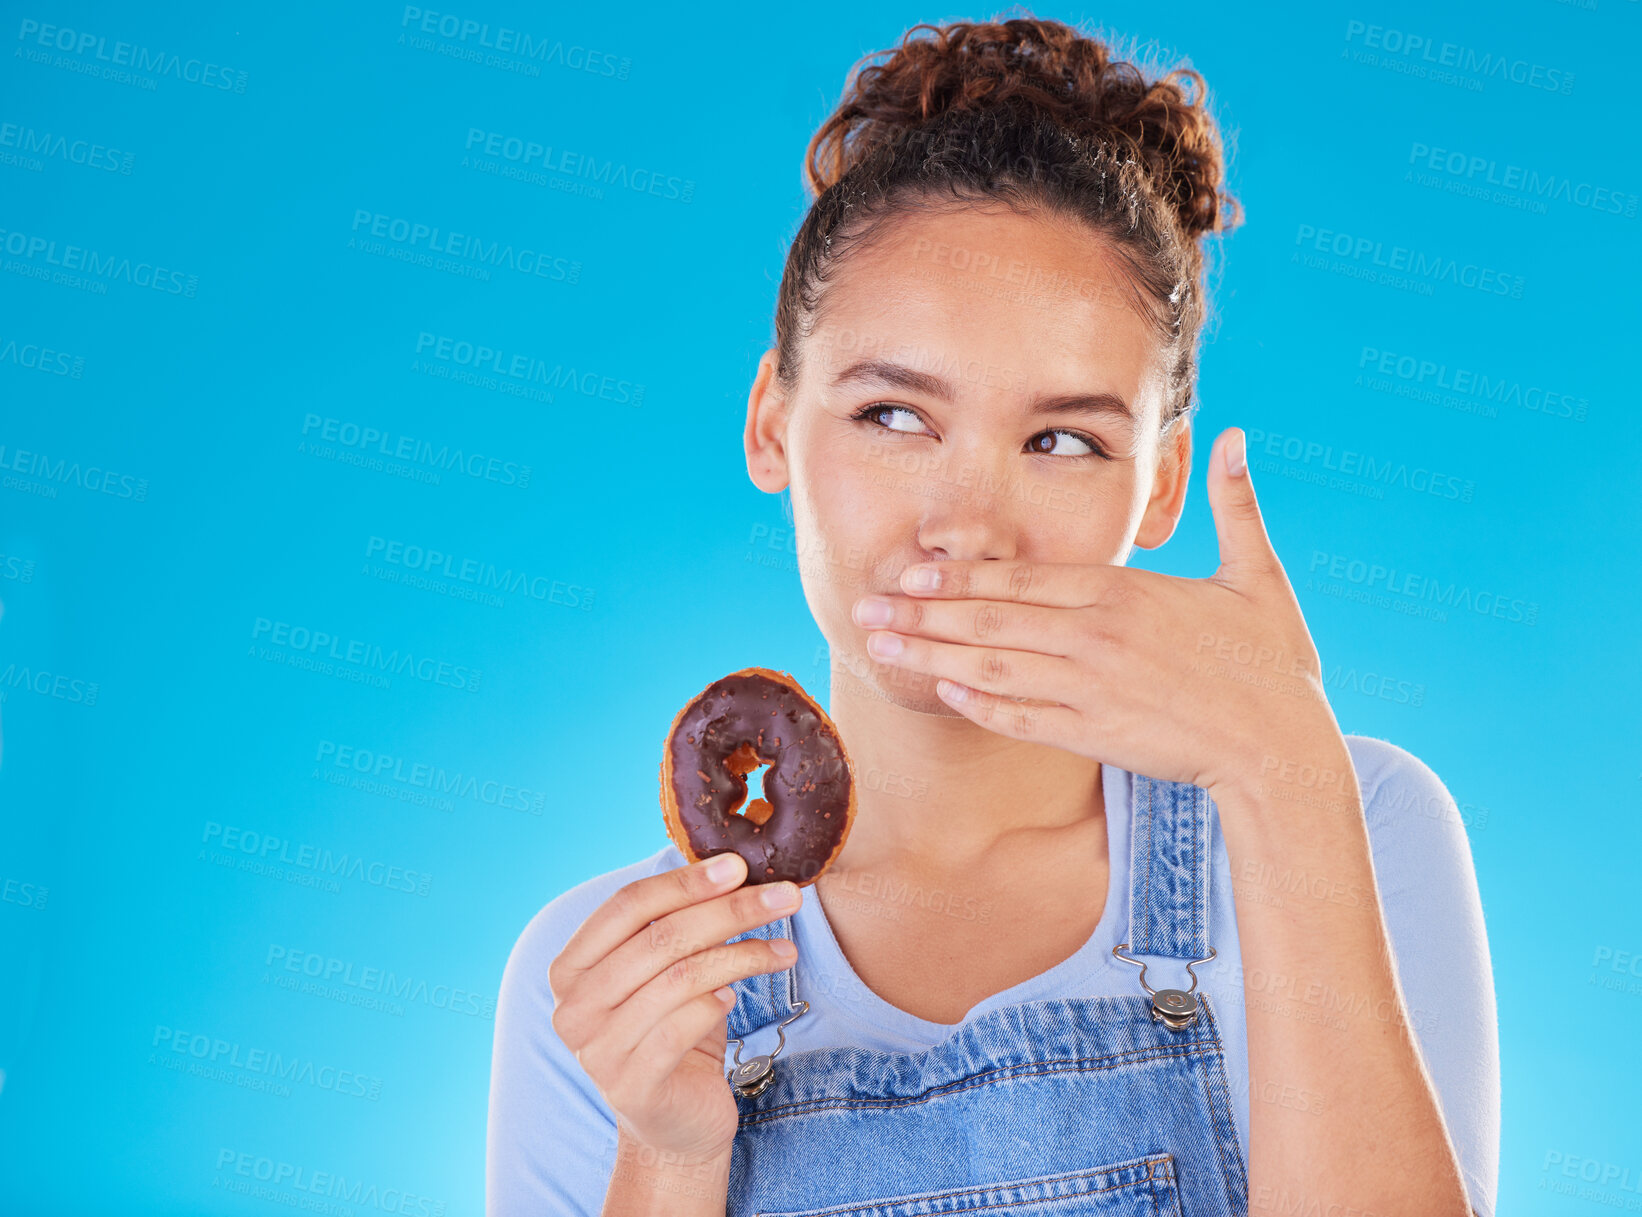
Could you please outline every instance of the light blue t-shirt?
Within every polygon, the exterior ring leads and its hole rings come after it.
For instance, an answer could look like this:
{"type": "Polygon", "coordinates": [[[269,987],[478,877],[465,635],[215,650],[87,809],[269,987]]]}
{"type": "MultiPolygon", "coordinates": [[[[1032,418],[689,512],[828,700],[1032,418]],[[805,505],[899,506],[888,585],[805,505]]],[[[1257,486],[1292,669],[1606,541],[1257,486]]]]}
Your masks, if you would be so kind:
{"type": "MultiPolygon", "coordinates": [[[[1383,740],[1346,736],[1364,797],[1374,868],[1407,1007],[1478,1217],[1494,1217],[1499,1145],[1499,1064],[1494,987],[1481,905],[1467,837],[1456,803],[1437,776],[1412,754],[1383,740]]],[[[672,843],[641,861],[586,881],[546,904],[521,933],[505,968],[496,1015],[487,1147],[487,1213],[492,1217],[598,1217],[613,1167],[617,1129],[609,1106],[552,1030],[547,968],[585,918],[619,886],[685,864],[672,843]]],[[[957,1027],[920,1019],[882,1000],[857,977],[841,951],[812,885],[793,916],[797,991],[810,1010],[787,1028],[785,1053],[850,1046],[885,1052],[921,1051],[948,1037],[957,1027]]],[[[1211,823],[1211,940],[1218,958],[1198,968],[1199,988],[1210,995],[1218,1017],[1237,1130],[1247,1162],[1249,1111],[1245,1000],[1280,1003],[1293,1017],[1323,1020],[1338,1016],[1342,997],[1295,986],[1283,977],[1243,977],[1229,862],[1217,812],[1211,823]]],[[[1110,950],[1128,936],[1132,774],[1106,764],[1102,769],[1111,863],[1107,899],[1101,921],[1084,947],[1046,971],[976,1004],[966,1022],[999,1007],[1038,999],[1138,994],[1138,970],[1114,959],[1110,950]]],[[[1327,877],[1253,871],[1236,877],[1243,899],[1361,899],[1361,894],[1330,888],[1327,877]]],[[[1324,1101],[1292,1090],[1251,1097],[1291,1106],[1324,1101]]],[[[744,1056],[772,1049],[775,1032],[767,1028],[746,1045],[744,1056]]],[[[942,900],[940,893],[890,892],[889,901],[942,900]]],[[[1154,987],[1185,986],[1186,976],[1147,974],[1154,987]]],[[[958,917],[984,911],[940,905],[958,917]]]]}

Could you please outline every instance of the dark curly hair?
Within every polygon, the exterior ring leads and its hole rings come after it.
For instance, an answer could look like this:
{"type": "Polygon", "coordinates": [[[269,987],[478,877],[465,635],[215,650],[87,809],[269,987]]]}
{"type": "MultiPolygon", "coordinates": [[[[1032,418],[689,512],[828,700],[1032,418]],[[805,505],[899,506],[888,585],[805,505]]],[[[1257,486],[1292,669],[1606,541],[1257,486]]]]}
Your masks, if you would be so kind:
{"type": "Polygon", "coordinates": [[[891,217],[911,210],[996,200],[1019,211],[1037,208],[1078,219],[1107,244],[1132,304],[1151,323],[1166,353],[1170,384],[1163,420],[1165,430],[1189,414],[1193,404],[1198,338],[1207,311],[1200,236],[1226,233],[1242,221],[1239,202],[1223,190],[1224,166],[1217,126],[1205,107],[1207,87],[1196,70],[1180,67],[1149,83],[1136,64],[1115,60],[1108,45],[1058,21],[1030,18],[991,23],[916,24],[896,48],[867,55],[857,66],[836,109],[812,137],[805,164],[806,184],[815,198],[788,251],[775,317],[779,381],[790,390],[799,378],[798,342],[815,328],[829,273],[849,251],[871,239],[891,217]],[[1189,101],[1179,82],[1195,86],[1189,101]]]}

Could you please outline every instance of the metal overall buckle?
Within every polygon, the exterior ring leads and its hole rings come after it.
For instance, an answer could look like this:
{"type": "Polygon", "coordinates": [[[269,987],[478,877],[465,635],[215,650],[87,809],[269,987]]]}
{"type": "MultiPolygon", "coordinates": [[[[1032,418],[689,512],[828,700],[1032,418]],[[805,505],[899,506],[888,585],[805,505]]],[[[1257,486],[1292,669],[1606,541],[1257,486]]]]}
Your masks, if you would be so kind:
{"type": "Polygon", "coordinates": [[[778,1043],[773,1051],[753,1057],[744,1063],[741,1059],[741,1052],[744,1042],[740,1037],[729,1037],[736,1045],[733,1067],[725,1075],[735,1092],[744,1097],[754,1097],[762,1093],[774,1079],[774,1061],[785,1045],[784,1027],[808,1011],[808,1001],[797,1000],[789,1006],[794,1012],[777,1025],[778,1043]]]}
{"type": "Polygon", "coordinates": [[[1126,942],[1113,948],[1113,954],[1118,958],[1140,968],[1140,984],[1151,999],[1151,1013],[1154,1021],[1160,1021],[1173,1030],[1184,1030],[1194,1022],[1200,1005],[1194,995],[1198,980],[1194,968],[1215,958],[1218,952],[1212,947],[1207,957],[1185,963],[1191,979],[1190,989],[1184,991],[1175,989],[1154,990],[1146,981],[1146,963],[1122,953],[1130,945],[1126,942]]]}

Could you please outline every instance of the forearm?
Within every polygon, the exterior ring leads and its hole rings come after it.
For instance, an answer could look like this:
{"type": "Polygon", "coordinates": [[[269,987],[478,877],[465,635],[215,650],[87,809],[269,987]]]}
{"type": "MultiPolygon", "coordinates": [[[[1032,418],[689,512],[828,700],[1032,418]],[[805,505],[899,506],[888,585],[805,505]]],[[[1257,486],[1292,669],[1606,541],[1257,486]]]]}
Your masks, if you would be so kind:
{"type": "Polygon", "coordinates": [[[1250,1213],[1357,1213],[1367,1217],[1469,1217],[1461,1172],[1396,979],[1392,950],[1377,891],[1361,796],[1345,742],[1337,732],[1263,757],[1259,776],[1232,789],[1211,791],[1220,812],[1233,878],[1244,981],[1250,1085],[1250,1213]]]}
{"type": "Polygon", "coordinates": [[[725,1217],[731,1152],[728,1148],[716,1155],[684,1157],[677,1154],[663,1154],[632,1141],[624,1129],[619,1130],[615,1164],[602,1211],[602,1217],[725,1217]]]}

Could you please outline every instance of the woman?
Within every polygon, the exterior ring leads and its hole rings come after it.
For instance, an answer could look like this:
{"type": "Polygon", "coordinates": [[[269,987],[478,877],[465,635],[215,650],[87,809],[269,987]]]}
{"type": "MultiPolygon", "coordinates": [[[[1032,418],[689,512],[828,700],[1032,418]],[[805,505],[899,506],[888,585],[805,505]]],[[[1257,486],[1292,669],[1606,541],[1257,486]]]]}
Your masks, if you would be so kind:
{"type": "Polygon", "coordinates": [[[1049,20],[915,27],[885,61],[862,70],[811,145],[807,171],[817,198],[792,246],[779,295],[775,337],[751,388],[744,436],[749,475],[766,492],[789,490],[804,592],[834,657],[830,708],[859,776],[859,813],[842,855],[814,886],[744,885],[745,862],[727,853],[688,867],[674,846],[564,893],[534,918],[514,949],[501,989],[493,1070],[488,1185],[491,1213],[721,1214],[1142,1213],[1492,1214],[1498,1139],[1497,1047],[1488,953],[1471,859],[1453,800],[1427,766],[1389,743],[1341,734],[1323,693],[1318,656],[1258,510],[1239,429],[1222,432],[1208,455],[1207,487],[1222,560],[1212,579],[1178,579],[1125,567],[1133,546],[1161,546],[1181,517],[1190,466],[1195,351],[1205,312],[1201,239],[1237,222],[1200,76],[1187,70],[1150,82],[1097,41],[1049,20]],[[731,1089],[726,1066],[774,1051],[774,1079],[757,1095],[731,1089]]]}

